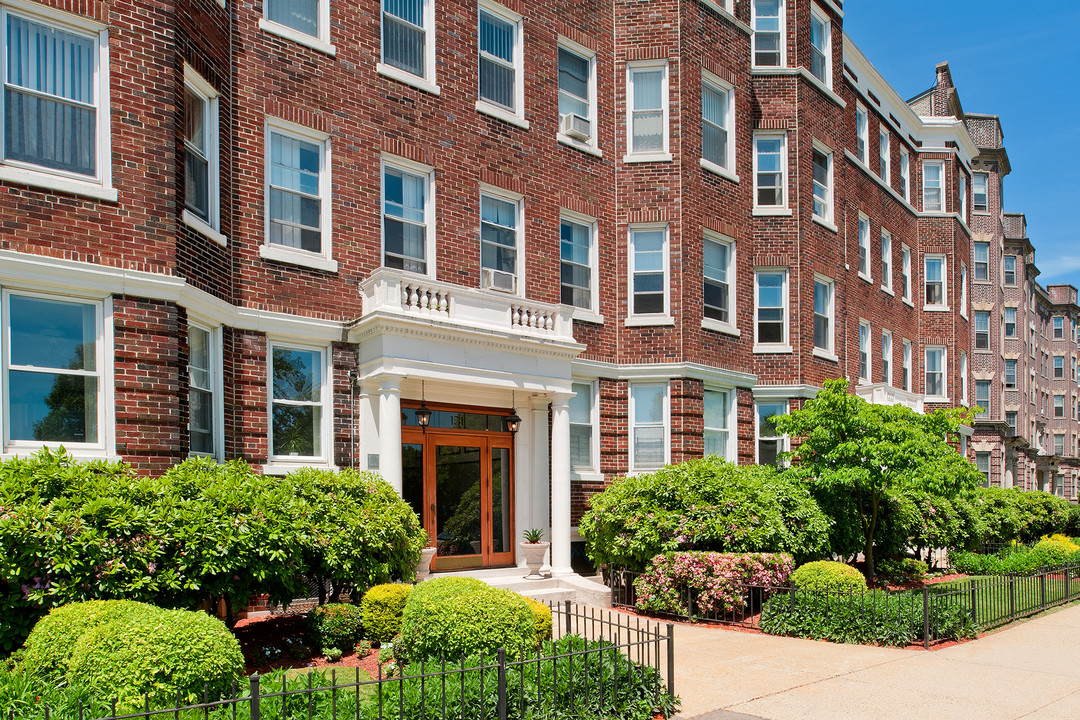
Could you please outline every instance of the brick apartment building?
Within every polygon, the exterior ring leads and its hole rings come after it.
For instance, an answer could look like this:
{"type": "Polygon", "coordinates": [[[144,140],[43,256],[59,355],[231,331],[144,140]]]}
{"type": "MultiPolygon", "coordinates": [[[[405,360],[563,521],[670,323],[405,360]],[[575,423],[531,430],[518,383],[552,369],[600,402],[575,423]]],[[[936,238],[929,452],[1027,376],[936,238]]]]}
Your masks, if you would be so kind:
{"type": "MultiPolygon", "coordinates": [[[[928,96],[904,102],[843,33],[843,10],[834,0],[495,1],[181,0],[0,0],[5,81],[0,172],[0,398],[5,456],[61,443],[81,457],[122,457],[144,472],[158,472],[192,454],[245,459],[268,474],[308,466],[376,469],[412,503],[439,544],[441,568],[512,564],[523,528],[549,528],[556,571],[570,568],[570,541],[588,495],[611,478],[714,452],[741,463],[770,462],[786,446],[766,418],[798,406],[830,377],[849,376],[865,398],[925,409],[969,403],[970,379],[991,381],[990,416],[976,424],[974,453],[996,482],[1044,483],[1049,439],[1067,424],[1002,383],[1006,360],[1018,355],[1024,388],[1030,365],[1021,339],[982,353],[970,314],[988,312],[1000,326],[1009,303],[1040,332],[1038,354],[1076,356],[1076,290],[1038,287],[1021,216],[1001,216],[999,189],[1008,165],[994,118],[963,114],[945,67],[928,96]],[[981,277],[999,278],[1002,252],[1021,258],[1012,280],[984,286],[981,277]],[[1067,316],[1064,340],[1045,334],[1063,312],[1067,316]],[[1003,427],[1013,411],[1024,442],[1003,427]]],[[[1033,392],[1067,396],[1073,450],[1077,383],[1041,374],[1033,392]]]]}

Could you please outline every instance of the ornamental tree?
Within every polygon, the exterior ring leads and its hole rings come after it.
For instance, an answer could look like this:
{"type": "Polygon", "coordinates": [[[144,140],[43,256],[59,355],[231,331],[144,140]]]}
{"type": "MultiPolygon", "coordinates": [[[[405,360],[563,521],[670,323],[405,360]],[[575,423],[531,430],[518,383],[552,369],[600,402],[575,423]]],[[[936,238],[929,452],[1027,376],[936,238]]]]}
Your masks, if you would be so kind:
{"type": "Polygon", "coordinates": [[[834,522],[854,522],[851,533],[860,535],[866,563],[865,573],[869,580],[874,576],[874,544],[882,512],[888,499],[896,494],[913,491],[949,498],[976,486],[982,477],[976,467],[954,449],[960,424],[969,419],[964,409],[939,410],[921,415],[906,407],[872,404],[848,392],[848,382],[842,378],[825,382],[825,387],[801,409],[775,419],[778,431],[801,439],[801,444],[786,456],[792,461],[791,473],[808,483],[816,493],[831,499],[823,508],[842,511],[833,515],[834,522]]]}

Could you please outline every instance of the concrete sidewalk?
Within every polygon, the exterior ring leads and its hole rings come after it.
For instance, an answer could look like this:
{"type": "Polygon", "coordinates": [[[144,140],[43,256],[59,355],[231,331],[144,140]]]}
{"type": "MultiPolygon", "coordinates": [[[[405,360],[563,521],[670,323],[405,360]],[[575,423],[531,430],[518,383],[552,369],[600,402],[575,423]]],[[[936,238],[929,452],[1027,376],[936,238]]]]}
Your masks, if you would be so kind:
{"type": "Polygon", "coordinates": [[[760,635],[709,627],[678,625],[675,631],[676,692],[683,698],[680,717],[707,720],[738,720],[760,718],[771,720],[907,720],[911,718],[1005,720],[1024,718],[1043,720],[1075,720],[1080,717],[1080,606],[1068,607],[975,641],[935,651],[877,648],[760,635]]]}

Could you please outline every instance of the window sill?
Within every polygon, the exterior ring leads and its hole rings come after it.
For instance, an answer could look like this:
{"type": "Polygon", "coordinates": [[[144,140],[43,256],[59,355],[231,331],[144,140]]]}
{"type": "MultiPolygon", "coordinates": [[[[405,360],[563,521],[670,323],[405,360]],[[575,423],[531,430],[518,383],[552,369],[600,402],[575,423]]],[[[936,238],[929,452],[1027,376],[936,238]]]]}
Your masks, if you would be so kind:
{"type": "Polygon", "coordinates": [[[260,18],[258,25],[260,30],[294,42],[332,57],[336,56],[336,47],[328,42],[264,18],[260,18]]]}
{"type": "Polygon", "coordinates": [[[670,162],[674,159],[670,152],[660,152],[658,153],[646,153],[626,154],[623,159],[623,163],[670,162]]]}
{"type": "Polygon", "coordinates": [[[214,229],[207,223],[186,209],[182,211],[181,218],[184,224],[196,231],[210,240],[224,247],[228,245],[227,237],[214,229]]]}
{"type": "Polygon", "coordinates": [[[883,285],[880,288],[882,292],[883,292],[891,296],[895,297],[894,291],[890,287],[883,285]]]}
{"type": "Polygon", "coordinates": [[[949,312],[950,310],[949,306],[933,305],[924,305],[923,310],[927,312],[949,312]]]}
{"type": "Polygon", "coordinates": [[[790,216],[794,213],[790,208],[784,207],[763,207],[755,206],[752,211],[753,216],[790,216]]]}
{"type": "Polygon", "coordinates": [[[378,74],[420,90],[437,96],[441,94],[441,90],[438,85],[425,79],[393,66],[380,62],[376,67],[378,74]]]}
{"type": "Polygon", "coordinates": [[[477,100],[475,106],[476,111],[506,122],[522,129],[528,130],[531,127],[528,121],[513,112],[495,105],[483,100],[477,100]]]}
{"type": "Polygon", "coordinates": [[[268,260],[302,266],[327,272],[337,273],[339,264],[333,260],[329,260],[322,256],[272,245],[261,245],[259,253],[262,258],[268,260]]]}
{"type": "Polygon", "coordinates": [[[264,475],[283,476],[295,470],[302,468],[308,468],[325,470],[338,471],[337,467],[318,458],[310,458],[309,461],[297,460],[299,461],[293,461],[282,459],[271,460],[269,463],[262,465],[261,470],[264,475]]]}
{"type": "Polygon", "coordinates": [[[673,317],[669,315],[643,315],[639,316],[634,316],[627,318],[624,322],[624,327],[672,326],[674,326],[675,322],[673,317]]]}
{"type": "Polygon", "coordinates": [[[604,324],[604,319],[603,315],[587,310],[579,308],[574,308],[572,315],[572,319],[575,321],[592,323],[597,324],[604,324]]]}
{"type": "Polygon", "coordinates": [[[753,354],[789,354],[793,353],[793,349],[790,345],[782,344],[755,344],[753,348],[753,354]]]}
{"type": "Polygon", "coordinates": [[[733,172],[704,158],[700,158],[700,166],[707,171],[727,179],[737,184],[740,182],[739,176],[733,172]]]}
{"type": "Polygon", "coordinates": [[[862,280],[869,283],[873,282],[872,276],[859,272],[858,277],[862,280]]]}
{"type": "Polygon", "coordinates": [[[702,328],[708,330],[736,337],[741,337],[741,331],[730,324],[710,318],[702,318],[702,328]]]}
{"type": "Polygon", "coordinates": [[[839,362],[839,357],[829,351],[816,347],[813,350],[813,356],[832,362],[837,363],[839,362]]]}
{"type": "Polygon", "coordinates": [[[914,308],[914,304],[910,298],[902,298],[902,302],[910,307],[914,308]]]}
{"type": "Polygon", "coordinates": [[[559,143],[596,157],[603,157],[602,151],[595,146],[560,133],[556,136],[559,143]]]}
{"type": "Polygon", "coordinates": [[[943,396],[926,396],[924,399],[925,402],[930,403],[951,403],[951,399],[947,397],[943,396]]]}
{"type": "Polygon", "coordinates": [[[581,468],[583,469],[571,468],[571,479],[583,482],[600,483],[604,482],[604,477],[603,473],[597,471],[589,468],[581,468]]]}
{"type": "Polygon", "coordinates": [[[109,202],[118,202],[118,189],[103,186],[97,183],[52,175],[46,173],[7,166],[0,166],[0,181],[26,185],[31,187],[52,190],[109,202]]]}
{"type": "Polygon", "coordinates": [[[816,215],[812,215],[812,221],[817,224],[827,229],[834,233],[839,233],[838,227],[833,224],[827,220],[816,215]]]}
{"type": "Polygon", "coordinates": [[[723,18],[746,34],[752,35],[752,28],[739,20],[728,10],[723,7],[725,0],[699,0],[702,4],[711,9],[723,18]]]}

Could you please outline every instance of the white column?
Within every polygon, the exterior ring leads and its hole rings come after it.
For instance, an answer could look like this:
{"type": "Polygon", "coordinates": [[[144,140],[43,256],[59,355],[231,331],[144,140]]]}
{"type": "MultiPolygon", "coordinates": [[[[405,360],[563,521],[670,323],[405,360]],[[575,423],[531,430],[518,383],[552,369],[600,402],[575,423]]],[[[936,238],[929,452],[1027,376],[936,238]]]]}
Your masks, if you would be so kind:
{"type": "Polygon", "coordinates": [[[402,491],[401,418],[400,391],[401,376],[380,376],[379,381],[379,446],[380,450],[379,473],[400,495],[402,491]]]}
{"type": "Polygon", "coordinates": [[[551,564],[553,575],[571,573],[571,552],[570,537],[571,519],[570,452],[569,394],[559,393],[551,396],[552,414],[551,449],[551,515],[552,519],[551,538],[551,564]]]}
{"type": "Polygon", "coordinates": [[[522,419],[519,429],[514,439],[514,495],[515,499],[514,522],[516,537],[511,539],[515,554],[515,562],[520,567],[525,567],[525,559],[520,547],[521,535],[524,530],[537,527],[533,520],[533,489],[535,481],[533,470],[534,465],[532,444],[534,419],[532,413],[522,409],[519,413],[522,419]]]}
{"type": "Polygon", "coordinates": [[[537,396],[531,400],[531,424],[532,436],[531,443],[532,465],[531,494],[530,499],[531,513],[530,528],[541,528],[550,540],[549,452],[548,399],[543,396],[537,396]]]}

